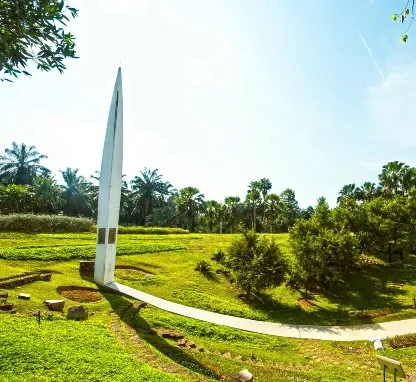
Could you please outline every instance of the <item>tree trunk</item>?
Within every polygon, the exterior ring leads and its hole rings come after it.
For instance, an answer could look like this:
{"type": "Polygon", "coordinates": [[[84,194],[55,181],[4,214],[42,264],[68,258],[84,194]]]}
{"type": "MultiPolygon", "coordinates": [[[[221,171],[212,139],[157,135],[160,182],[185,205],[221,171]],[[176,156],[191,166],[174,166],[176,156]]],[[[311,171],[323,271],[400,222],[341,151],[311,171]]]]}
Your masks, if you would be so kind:
{"type": "Polygon", "coordinates": [[[255,233],[256,231],[256,205],[254,199],[253,201],[253,229],[255,233]]]}

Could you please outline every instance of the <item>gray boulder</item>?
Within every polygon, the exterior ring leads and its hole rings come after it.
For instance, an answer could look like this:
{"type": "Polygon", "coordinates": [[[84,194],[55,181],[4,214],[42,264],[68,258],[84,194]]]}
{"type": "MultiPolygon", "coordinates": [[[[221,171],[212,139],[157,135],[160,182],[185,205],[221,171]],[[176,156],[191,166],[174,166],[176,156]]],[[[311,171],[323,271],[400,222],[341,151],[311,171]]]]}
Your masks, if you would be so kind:
{"type": "Polygon", "coordinates": [[[80,306],[73,306],[69,307],[67,315],[67,319],[78,320],[86,320],[88,317],[88,312],[83,306],[79,305],[80,306]]]}

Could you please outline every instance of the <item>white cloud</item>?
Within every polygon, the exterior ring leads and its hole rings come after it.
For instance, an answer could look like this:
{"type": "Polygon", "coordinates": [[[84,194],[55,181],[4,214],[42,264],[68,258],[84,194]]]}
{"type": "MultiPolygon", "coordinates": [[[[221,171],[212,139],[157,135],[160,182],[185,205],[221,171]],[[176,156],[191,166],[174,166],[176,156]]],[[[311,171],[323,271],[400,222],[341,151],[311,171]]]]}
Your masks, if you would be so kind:
{"type": "Polygon", "coordinates": [[[416,74],[416,65],[414,64],[390,73],[382,83],[368,88],[368,101],[369,121],[374,133],[375,138],[380,138],[402,147],[416,147],[415,104],[416,74]]]}

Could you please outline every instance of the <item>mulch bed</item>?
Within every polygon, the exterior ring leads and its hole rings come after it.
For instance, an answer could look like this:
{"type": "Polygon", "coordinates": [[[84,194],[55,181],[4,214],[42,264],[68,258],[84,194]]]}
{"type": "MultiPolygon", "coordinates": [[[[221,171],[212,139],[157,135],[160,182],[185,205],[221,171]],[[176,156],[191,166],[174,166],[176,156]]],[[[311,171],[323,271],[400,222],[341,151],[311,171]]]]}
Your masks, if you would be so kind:
{"type": "Polygon", "coordinates": [[[83,303],[100,301],[103,297],[101,293],[97,289],[85,287],[75,286],[61,286],[57,288],[58,293],[64,297],[77,302],[83,303]]]}

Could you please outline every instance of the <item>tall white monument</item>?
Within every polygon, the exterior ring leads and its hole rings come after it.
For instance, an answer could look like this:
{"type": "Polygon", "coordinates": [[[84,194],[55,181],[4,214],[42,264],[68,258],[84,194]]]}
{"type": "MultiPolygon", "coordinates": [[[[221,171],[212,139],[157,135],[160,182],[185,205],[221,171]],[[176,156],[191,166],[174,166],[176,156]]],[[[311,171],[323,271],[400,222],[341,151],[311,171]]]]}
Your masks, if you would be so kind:
{"type": "Polygon", "coordinates": [[[121,193],[122,177],[123,139],[123,111],[122,82],[121,67],[118,71],[111,102],[106,132],[102,158],[99,187],[98,211],[97,226],[97,238],[94,279],[99,285],[105,285],[114,281],[115,261],[120,202],[121,193]]]}

